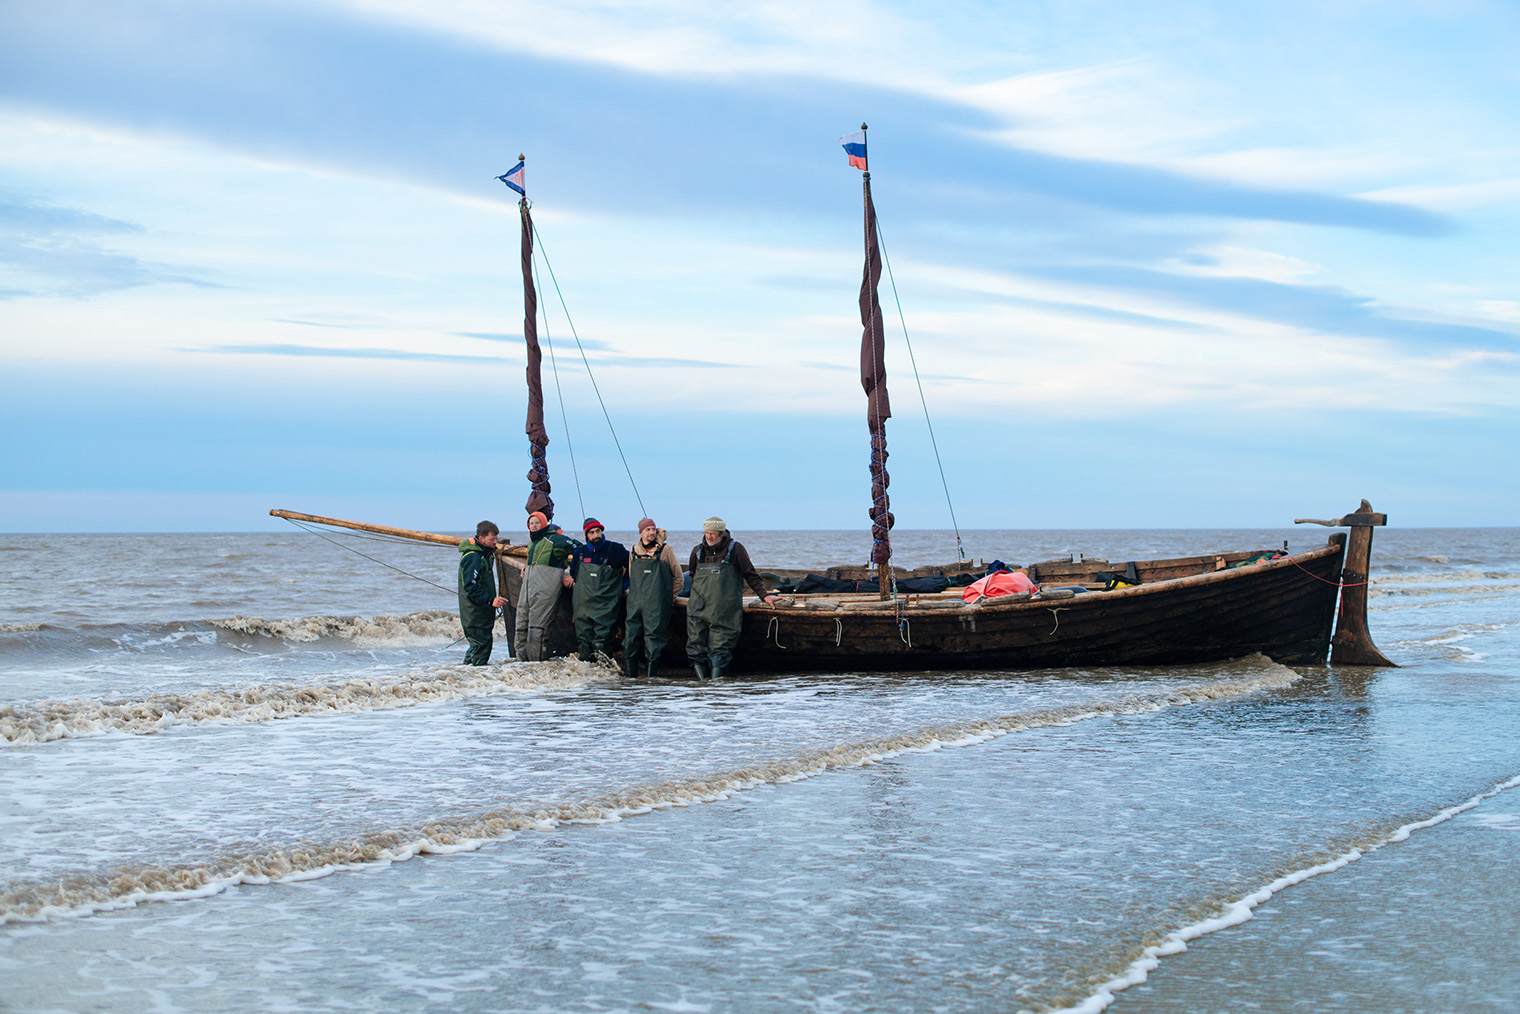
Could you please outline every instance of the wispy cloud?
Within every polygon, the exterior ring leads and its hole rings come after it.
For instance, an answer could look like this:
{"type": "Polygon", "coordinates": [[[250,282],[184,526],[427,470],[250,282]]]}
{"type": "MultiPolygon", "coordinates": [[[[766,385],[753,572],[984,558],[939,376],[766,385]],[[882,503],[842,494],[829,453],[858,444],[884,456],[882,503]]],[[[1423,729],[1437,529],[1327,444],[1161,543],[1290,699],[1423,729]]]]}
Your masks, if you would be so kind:
{"type": "Polygon", "coordinates": [[[1100,158],[1067,156],[1008,145],[988,135],[998,124],[985,111],[943,96],[799,76],[709,80],[672,78],[565,59],[500,53],[456,40],[358,21],[318,9],[169,6],[142,0],[98,10],[91,32],[77,33],[77,18],[33,8],[0,51],[14,67],[4,89],[23,102],[150,129],[176,129],[254,153],[402,178],[475,195],[483,193],[479,173],[502,160],[497,96],[478,82],[509,78],[530,83],[533,101],[514,107],[513,133],[519,145],[557,168],[544,190],[608,212],[634,207],[699,216],[713,209],[749,209],[761,193],[783,200],[794,213],[840,213],[833,194],[821,192],[810,178],[816,165],[836,157],[830,143],[848,109],[890,108],[893,126],[873,150],[937,184],[933,213],[981,221],[1005,211],[1022,192],[1137,215],[1193,215],[1317,224],[1422,236],[1450,233],[1452,221],[1424,209],[1315,191],[1255,186],[1100,158]],[[568,149],[563,124],[582,118],[587,107],[598,109],[599,146],[620,153],[620,171],[610,174],[568,149]],[[278,75],[282,88],[254,88],[244,74],[199,75],[214,60],[261,66],[260,79],[278,75]],[[133,33],[136,45],[119,47],[113,26],[133,33]],[[724,151],[725,173],[709,172],[714,150],[724,151]],[[192,52],[180,45],[185,36],[208,41],[192,52]],[[412,72],[397,76],[391,69],[404,60],[412,72]]]}
{"type": "Polygon", "coordinates": [[[1324,333],[1392,341],[1422,348],[1437,346],[1513,351],[1520,347],[1520,334],[1510,330],[1439,319],[1418,320],[1381,306],[1370,297],[1327,286],[1294,285],[1260,279],[1181,274],[1128,266],[1056,266],[1025,269],[1031,273],[1059,280],[1165,297],[1202,309],[1225,312],[1324,333]]]}
{"type": "Polygon", "coordinates": [[[270,343],[272,344],[224,345],[180,349],[185,352],[237,355],[256,355],[355,359],[449,363],[486,363],[496,365],[512,361],[496,357],[424,352],[397,349],[375,348],[349,348],[270,343]]]}
{"type": "MultiPolygon", "coordinates": [[[[458,331],[453,333],[457,336],[495,342],[520,343],[525,339],[521,332],[490,332],[458,331]]],[[[612,347],[608,342],[580,336],[578,340],[582,349],[603,351],[608,350],[612,347]]],[[[562,336],[554,340],[573,347],[577,339],[572,338],[567,340],[562,336]]],[[[544,336],[540,334],[541,341],[544,336]]]]}
{"type": "Polygon", "coordinates": [[[144,232],[143,226],[81,209],[56,205],[12,190],[0,189],[0,268],[15,285],[0,286],[0,299],[37,295],[47,295],[86,298],[106,292],[161,283],[177,283],[205,287],[216,285],[190,270],[160,263],[106,247],[98,237],[139,235],[144,232]]]}

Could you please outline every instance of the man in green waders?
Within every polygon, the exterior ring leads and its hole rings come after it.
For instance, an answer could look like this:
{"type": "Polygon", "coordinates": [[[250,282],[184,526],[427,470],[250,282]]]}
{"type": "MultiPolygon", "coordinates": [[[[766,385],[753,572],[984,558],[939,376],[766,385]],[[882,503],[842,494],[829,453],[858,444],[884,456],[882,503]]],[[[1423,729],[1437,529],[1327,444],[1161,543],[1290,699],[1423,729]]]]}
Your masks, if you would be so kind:
{"type": "Polygon", "coordinates": [[[778,597],[766,593],[763,583],[742,544],[734,541],[721,517],[709,517],[703,524],[703,541],[692,550],[689,563],[692,582],[687,608],[688,622],[687,654],[697,677],[703,680],[721,678],[729,667],[742,627],[742,590],[745,582],[767,603],[774,603],[778,597]]]}
{"type": "Polygon", "coordinates": [[[563,589],[571,586],[572,581],[565,569],[569,556],[579,543],[567,536],[540,511],[530,513],[527,524],[530,537],[528,559],[517,604],[514,652],[517,658],[529,661],[544,661],[548,656],[546,642],[549,628],[553,622],[563,589]]]}
{"type": "Polygon", "coordinates": [[[625,546],[605,538],[604,525],[594,518],[587,518],[582,525],[587,542],[576,548],[570,556],[569,572],[573,582],[572,600],[579,657],[583,661],[592,661],[600,654],[612,655],[617,647],[613,636],[621,616],[624,586],[629,556],[625,546]]]}
{"type": "Polygon", "coordinates": [[[506,603],[506,599],[496,594],[494,556],[499,540],[499,527],[487,519],[478,523],[476,537],[462,541],[459,546],[460,556],[458,582],[460,617],[462,626],[469,645],[463,664],[480,666],[488,664],[493,646],[493,630],[497,609],[506,603]]]}
{"type": "Polygon", "coordinates": [[[661,656],[668,642],[670,621],[675,601],[683,583],[681,567],[667,541],[667,533],[650,518],[639,521],[639,538],[634,545],[629,562],[629,583],[624,643],[626,674],[631,677],[655,678],[661,656]]]}

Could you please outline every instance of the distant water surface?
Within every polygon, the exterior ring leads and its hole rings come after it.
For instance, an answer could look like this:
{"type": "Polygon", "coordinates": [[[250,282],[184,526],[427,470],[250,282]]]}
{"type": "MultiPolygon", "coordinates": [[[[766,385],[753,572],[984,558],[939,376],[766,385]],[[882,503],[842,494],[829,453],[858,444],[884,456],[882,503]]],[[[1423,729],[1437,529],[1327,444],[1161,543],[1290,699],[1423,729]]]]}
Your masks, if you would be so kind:
{"type": "MultiPolygon", "coordinates": [[[[1037,1011],[1056,1010],[1509,1010],[1520,1004],[1513,868],[1520,857],[1520,529],[1388,529],[1376,532],[1371,620],[1375,640],[1401,669],[1286,668],[1261,657],[1171,668],[809,676],[647,686],[572,660],[464,668],[455,609],[453,549],[340,538],[404,574],[305,534],[0,536],[0,1006],[13,1010],[1037,1011]]],[[[963,532],[967,556],[1021,564],[1081,553],[1114,561],[1324,543],[1324,529],[1259,531],[963,532]]],[[[761,569],[861,562],[870,546],[864,533],[738,532],[761,569]]],[[[899,564],[955,560],[953,533],[894,533],[899,564]]]]}

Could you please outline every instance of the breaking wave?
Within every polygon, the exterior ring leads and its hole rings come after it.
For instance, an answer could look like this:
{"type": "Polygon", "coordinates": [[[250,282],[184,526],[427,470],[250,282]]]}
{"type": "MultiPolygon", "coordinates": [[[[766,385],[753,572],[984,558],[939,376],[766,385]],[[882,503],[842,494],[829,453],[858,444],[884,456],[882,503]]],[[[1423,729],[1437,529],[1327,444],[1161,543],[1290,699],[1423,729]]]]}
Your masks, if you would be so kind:
{"type": "Polygon", "coordinates": [[[206,621],[213,627],[240,634],[273,638],[291,643],[305,644],[325,639],[341,639],[367,646],[390,647],[416,643],[420,640],[452,639],[461,636],[462,630],[457,614],[445,611],[432,610],[404,615],[384,615],[367,618],[359,616],[316,616],[285,620],[268,620],[258,617],[237,616],[206,621]]]}
{"type": "MultiPolygon", "coordinates": [[[[1259,656],[1250,658],[1265,670],[1254,676],[1127,697],[959,722],[820,749],[718,773],[619,790],[576,802],[526,807],[505,805],[472,814],[323,843],[233,852],[199,864],[122,866],[104,873],[77,873],[43,881],[13,882],[0,890],[0,923],[89,913],[151,901],[212,895],[232,886],[314,878],[367,865],[403,861],[418,855],[465,852],[525,830],[550,830],[565,823],[604,823],[663,809],[720,800],[757,786],[795,782],[838,769],[865,766],[904,754],[978,744],[1018,732],[1232,698],[1291,685],[1300,679],[1299,673],[1259,656]]],[[[583,679],[596,670],[579,663],[569,663],[583,679]]]]}
{"type": "MultiPolygon", "coordinates": [[[[323,641],[363,649],[409,648],[439,645],[462,637],[462,628],[454,611],[428,610],[408,614],[367,617],[326,615],[281,619],[241,616],[204,620],[178,620],[143,623],[83,624],[73,627],[41,622],[0,624],[0,638],[0,655],[25,655],[51,662],[82,656],[98,657],[101,653],[122,652],[138,655],[166,651],[178,653],[193,645],[212,651],[280,650],[287,645],[307,647],[323,641]]],[[[502,633],[501,621],[497,620],[497,633],[502,633]]]]}
{"type": "Polygon", "coordinates": [[[148,736],[173,726],[209,723],[254,723],[280,719],[409,707],[427,703],[515,691],[559,690],[618,675],[615,670],[569,658],[540,663],[507,663],[487,667],[445,666],[393,678],[353,679],[327,684],[278,684],[233,690],[211,689],[153,695],[135,700],[105,701],[90,700],[46,701],[0,707],[0,742],[11,744],[39,744],[62,739],[120,733],[148,736]]]}

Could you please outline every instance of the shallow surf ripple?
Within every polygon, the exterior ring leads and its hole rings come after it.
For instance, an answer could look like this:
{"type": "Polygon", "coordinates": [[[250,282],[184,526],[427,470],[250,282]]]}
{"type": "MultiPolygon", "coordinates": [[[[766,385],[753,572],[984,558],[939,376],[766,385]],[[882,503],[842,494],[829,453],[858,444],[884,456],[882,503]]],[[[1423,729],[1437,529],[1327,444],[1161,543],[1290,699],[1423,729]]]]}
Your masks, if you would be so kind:
{"type": "MultiPolygon", "coordinates": [[[[1413,849],[1463,821],[1511,840],[1520,717],[1520,532],[1387,530],[1376,535],[1372,628],[1401,670],[1284,669],[1262,661],[1144,670],[825,676],[650,687],[608,677],[414,702],[416,706],[300,711],[287,720],[191,721],[168,735],[89,735],[0,748],[0,884],[12,919],[0,927],[0,972],[10,1009],[611,1011],[1095,1010],[1144,996],[1149,1009],[1263,1009],[1306,1002],[1319,1010],[1356,968],[1376,969],[1384,937],[1444,946],[1439,930],[1404,921],[1387,901],[1401,882],[1446,901],[1440,849],[1413,849]],[[1167,984],[1178,943],[1254,912],[1250,926],[1280,925],[1284,898],[1426,856],[1402,881],[1386,873],[1332,914],[1353,922],[1360,907],[1380,918],[1377,932],[1345,931],[1341,963],[1274,988],[1269,977],[1218,975],[1191,992],[1167,984]],[[1478,806],[1438,825],[1419,827],[1477,799],[1478,806]],[[400,857],[461,851],[456,857],[397,863],[400,857]]],[[[429,661],[442,645],[366,643],[343,636],[354,584],[301,545],[221,536],[148,543],[152,567],[122,565],[121,615],[71,613],[83,597],[44,588],[6,604],[0,631],[0,684],[12,709],[35,700],[140,704],[158,696],[390,682],[454,668],[429,661]],[[301,617],[239,632],[198,620],[185,631],[161,630],[178,616],[301,617]],[[138,645],[70,646],[87,627],[143,630],[138,645]],[[324,616],[339,624],[300,640],[324,616]]],[[[1284,533],[977,533],[1000,559],[1027,561],[1082,550],[1114,560],[1279,544],[1284,533]]],[[[1405,963],[1397,990],[1364,976],[1354,1009],[1469,1009],[1425,962],[1405,963]]],[[[1236,968],[1316,950],[1325,912],[1312,910],[1236,968]]],[[[831,535],[779,533],[787,558],[828,559],[831,535]]],[[[402,616],[438,610],[438,599],[411,592],[372,603],[402,616]]],[[[1454,916],[1468,926],[1500,924],[1453,891],[1454,916]]],[[[1499,876],[1487,903],[1514,907],[1499,876]]]]}
{"type": "MultiPolygon", "coordinates": [[[[679,781],[618,790],[594,798],[529,809],[500,808],[462,817],[434,819],[416,827],[376,831],[356,838],[224,855],[209,863],[121,867],[97,874],[77,870],[43,883],[6,885],[0,892],[0,922],[58,914],[76,914],[152,900],[205,895],[239,884],[261,884],[328,873],[367,863],[400,861],[419,855],[468,850],[515,831],[552,829],[560,824],[606,822],[659,809],[717,800],[756,786],[793,782],[839,768],[864,766],[906,753],[977,744],[1017,732],[1233,698],[1294,683],[1298,674],[1259,656],[1252,663],[1261,671],[1248,677],[968,721],[837,745],[679,781]]],[[[582,684],[591,678],[616,674],[577,662],[552,662],[514,666],[511,680],[473,680],[468,689],[476,693],[582,684]]],[[[250,704],[245,722],[285,716],[269,713],[263,700],[250,704]]],[[[467,696],[450,686],[441,700],[467,696]]],[[[325,706],[296,714],[330,713],[338,709],[325,706]]],[[[281,701],[299,706],[316,701],[281,701]]],[[[370,695],[360,688],[357,693],[368,702],[370,695]]]]}
{"type": "Polygon", "coordinates": [[[0,744],[41,744],[61,739],[110,734],[151,735],[175,726],[209,723],[247,723],[395,708],[512,691],[533,691],[577,686],[594,679],[617,678],[617,670],[569,659],[531,665],[521,663],[484,667],[446,666],[388,678],[353,679],[335,683],[280,684],[229,690],[211,689],[185,693],[157,694],[134,700],[100,701],[89,700],[43,701],[0,708],[0,744]]]}

